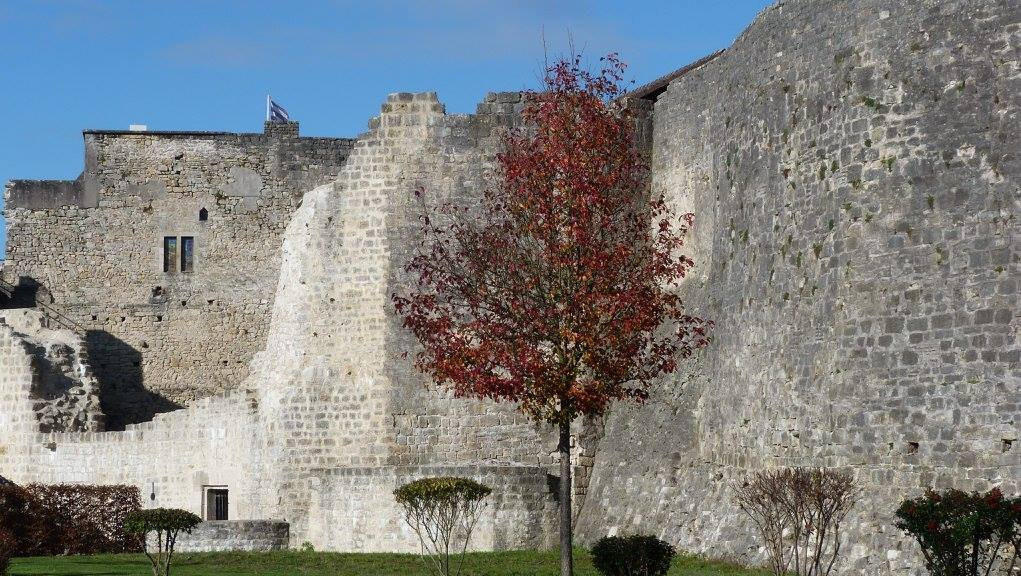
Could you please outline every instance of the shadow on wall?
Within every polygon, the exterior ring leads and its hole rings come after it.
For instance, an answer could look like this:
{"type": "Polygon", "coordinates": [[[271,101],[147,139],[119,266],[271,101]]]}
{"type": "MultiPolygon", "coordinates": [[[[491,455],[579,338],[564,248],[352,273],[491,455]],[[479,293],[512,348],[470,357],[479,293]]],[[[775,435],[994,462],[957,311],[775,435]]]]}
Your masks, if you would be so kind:
{"type": "Polygon", "coordinates": [[[143,387],[142,353],[105,330],[86,330],[85,337],[88,355],[100,387],[100,401],[103,411],[106,416],[107,430],[123,430],[126,425],[150,421],[156,414],[181,409],[183,406],[143,387]]]}
{"type": "Polygon", "coordinates": [[[31,278],[25,277],[19,277],[17,284],[10,284],[0,277],[0,309],[6,309],[29,308],[35,307],[37,301],[44,290],[38,282],[31,278]]]}
{"type": "Polygon", "coordinates": [[[59,343],[53,343],[48,346],[36,346],[32,351],[32,364],[36,378],[33,384],[33,392],[40,398],[47,400],[54,400],[66,394],[79,383],[68,375],[73,369],[71,363],[74,353],[72,347],[59,343]]]}

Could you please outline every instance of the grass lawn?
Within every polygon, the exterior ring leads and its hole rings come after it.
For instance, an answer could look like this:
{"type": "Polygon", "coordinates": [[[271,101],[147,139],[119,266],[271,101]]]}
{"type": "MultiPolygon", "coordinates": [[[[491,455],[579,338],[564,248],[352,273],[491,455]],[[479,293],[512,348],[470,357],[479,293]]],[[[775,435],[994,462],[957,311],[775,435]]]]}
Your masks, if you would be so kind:
{"type": "MultiPolygon", "coordinates": [[[[285,551],[256,553],[209,553],[176,555],[171,572],[176,576],[424,576],[429,574],[419,556],[388,554],[348,554],[285,551]]],[[[144,555],[97,555],[92,556],[42,557],[14,559],[10,572],[11,576],[59,575],[64,576],[146,576],[151,574],[150,564],[144,555]]],[[[559,564],[557,552],[512,551],[506,552],[470,554],[466,557],[464,574],[468,576],[557,576],[559,564]]],[[[670,576],[765,576],[767,571],[749,570],[687,556],[675,557],[670,576]]],[[[576,554],[576,576],[597,576],[586,551],[578,550],[576,554]]]]}

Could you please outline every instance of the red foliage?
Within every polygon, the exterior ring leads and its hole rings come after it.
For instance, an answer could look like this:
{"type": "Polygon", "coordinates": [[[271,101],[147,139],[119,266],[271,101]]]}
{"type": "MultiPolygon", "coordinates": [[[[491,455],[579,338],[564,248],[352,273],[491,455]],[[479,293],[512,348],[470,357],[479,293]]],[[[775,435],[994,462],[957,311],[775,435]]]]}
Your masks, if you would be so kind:
{"type": "Polygon", "coordinates": [[[675,289],[694,262],[680,252],[693,215],[674,215],[661,197],[648,198],[647,168],[635,141],[635,119],[618,99],[624,64],[612,53],[597,74],[582,69],[578,58],[559,61],[548,69],[544,90],[527,94],[523,128],[510,134],[498,159],[502,176],[498,185],[486,190],[480,206],[428,208],[423,200],[423,246],[405,267],[418,282],[408,293],[392,295],[397,311],[422,345],[416,364],[437,382],[451,386],[457,396],[510,400],[535,419],[564,425],[580,415],[601,415],[614,399],[646,400],[653,380],[676,369],[678,362],[709,342],[709,321],[687,314],[675,289]]]}
{"type": "Polygon", "coordinates": [[[14,554],[16,547],[16,538],[8,531],[0,529],[0,576],[5,576],[8,572],[10,562],[14,554]]]}
{"type": "Polygon", "coordinates": [[[136,486],[49,485],[33,484],[24,487],[8,484],[0,487],[0,531],[5,531],[13,540],[13,556],[136,552],[140,550],[139,541],[124,531],[123,523],[127,513],[140,508],[140,494],[136,486]]]}

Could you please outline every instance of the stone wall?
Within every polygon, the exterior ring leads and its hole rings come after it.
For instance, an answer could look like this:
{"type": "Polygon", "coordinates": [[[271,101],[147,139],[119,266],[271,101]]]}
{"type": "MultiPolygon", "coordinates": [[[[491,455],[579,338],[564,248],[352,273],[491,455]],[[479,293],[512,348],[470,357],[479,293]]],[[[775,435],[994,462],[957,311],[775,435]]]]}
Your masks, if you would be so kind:
{"type": "Polygon", "coordinates": [[[922,573],[918,548],[891,524],[898,501],[927,487],[1020,490],[1021,367],[1018,328],[1019,245],[1017,216],[1021,165],[1021,73],[1017,57],[1021,35],[1017,3],[996,0],[893,2],[874,0],[843,2],[792,0],[769,7],[727,52],[673,82],[655,103],[653,184],[678,210],[696,213],[695,235],[688,247],[697,264],[683,291],[691,310],[717,321],[716,340],[685,372],[665,381],[646,407],[619,407],[607,422],[579,529],[587,542],[609,532],[650,531],[688,550],[756,562],[763,559],[750,527],[734,505],[734,488],[752,471],[781,466],[829,466],[851,472],[865,488],[864,501],[851,516],[843,574],[922,573]]]}
{"type": "Polygon", "coordinates": [[[105,417],[100,408],[99,388],[88,361],[85,342],[80,336],[69,331],[49,329],[47,318],[35,309],[0,310],[0,330],[4,342],[0,347],[0,413],[10,421],[0,422],[0,428],[8,426],[20,429],[23,417],[28,430],[39,432],[86,432],[103,430],[105,417]]]}
{"type": "Polygon", "coordinates": [[[179,552],[242,551],[266,551],[287,549],[289,545],[289,528],[287,522],[258,520],[245,520],[241,521],[206,521],[198,525],[191,534],[179,534],[174,551],[179,552]]]}
{"type": "MultiPolygon", "coordinates": [[[[681,289],[691,312],[717,320],[715,343],[656,389],[647,406],[617,406],[605,422],[580,425],[577,494],[586,494],[577,523],[582,542],[619,532],[650,531],[688,550],[753,562],[764,559],[748,522],[734,506],[734,489],[753,471],[782,466],[827,466],[849,471],[864,485],[866,501],[850,517],[844,573],[917,574],[922,566],[913,544],[891,525],[896,502],[929,486],[1018,491],[1021,353],[1017,339],[1019,121],[1018,11],[1002,0],[904,2],[792,0],[771,7],[725,52],[675,78],[651,107],[652,186],[680,210],[698,215],[688,250],[698,265],[681,289]]],[[[232,518],[286,520],[292,546],[307,540],[326,550],[392,550],[410,547],[388,495],[399,482],[441,471],[473,476],[499,489],[479,547],[550,545],[555,441],[509,406],[457,399],[431,385],[409,362],[416,345],[393,312],[389,296],[410,284],[403,267],[417,242],[415,188],[424,188],[424,202],[471,201],[490,181],[502,134],[519,120],[520,94],[491,94],[474,115],[446,116],[434,93],[392,95],[357,143],[336,143],[336,164],[321,163],[322,187],[283,143],[292,136],[87,134],[86,172],[76,183],[39,185],[39,197],[10,186],[11,258],[5,276],[34,276],[67,314],[135,350],[157,349],[136,357],[147,386],[170,401],[184,402],[223,388],[248,373],[238,391],[201,400],[119,433],[40,434],[28,397],[18,392],[31,368],[26,353],[5,353],[16,340],[0,328],[0,403],[0,473],[16,481],[129,483],[157,496],[148,504],[201,510],[203,486],[229,486],[232,518]],[[199,245],[193,276],[163,275],[156,241],[166,234],[193,235],[199,245]],[[93,234],[105,213],[126,214],[115,234],[93,234]],[[116,169],[155,158],[157,179],[134,176],[149,169],[116,169]],[[312,189],[298,201],[291,183],[312,189]],[[265,338],[264,351],[238,365],[265,338]],[[193,217],[210,205],[207,224],[193,217]]],[[[111,407],[134,419],[153,409],[107,379],[111,407]]],[[[131,374],[134,360],[110,361],[105,374],[131,374]]],[[[110,341],[94,340],[96,357],[113,358],[110,341]]]]}
{"type": "Polygon", "coordinates": [[[43,434],[23,424],[24,417],[6,422],[0,418],[0,469],[5,477],[19,484],[34,482],[45,483],[124,484],[139,486],[145,507],[176,507],[202,514],[205,486],[229,486],[231,514],[236,519],[264,519],[257,496],[264,466],[259,457],[263,437],[256,415],[258,401],[253,395],[240,392],[230,392],[198,400],[189,408],[156,416],[152,421],[128,426],[124,431],[43,434]]]}
{"type": "Polygon", "coordinates": [[[84,333],[102,391],[103,406],[112,428],[149,419],[154,413],[174,409],[202,397],[236,387],[246,375],[251,357],[263,347],[279,266],[279,247],[282,233],[303,192],[334,177],[351,149],[352,140],[299,137],[297,123],[267,124],[265,134],[85,131],[85,169],[77,181],[14,181],[7,185],[5,212],[8,236],[4,280],[30,289],[68,327],[84,333]],[[163,238],[169,236],[194,238],[194,270],[164,272],[163,238]]]}
{"type": "MultiPolygon", "coordinates": [[[[258,355],[246,386],[262,393],[261,413],[268,433],[266,461],[279,462],[266,485],[267,514],[291,522],[292,543],[300,543],[306,534],[327,534],[327,509],[312,510],[308,497],[321,470],[383,468],[377,473],[385,478],[393,466],[473,466],[484,465],[544,467],[552,463],[553,446],[544,441],[547,436],[509,406],[455,399],[436,389],[411,364],[405,354],[414,354],[414,342],[391,310],[390,295],[408,282],[403,267],[416,242],[418,207],[413,190],[422,186],[426,203],[470,198],[484,186],[502,135],[515,122],[521,107],[519,94],[492,94],[472,116],[446,116],[434,93],[392,95],[356,145],[335,182],[307,193],[284,236],[280,282],[266,350],[258,355]]],[[[364,549],[388,549],[390,535],[372,532],[357,544],[364,549]]],[[[347,550],[352,541],[316,541],[322,547],[347,550]]],[[[376,510],[369,502],[353,501],[367,515],[376,510]]]]}
{"type": "Polygon", "coordinates": [[[392,95],[366,134],[359,138],[334,182],[306,193],[283,235],[279,281],[266,349],[256,356],[241,392],[203,399],[183,410],[157,415],[152,422],[128,425],[126,431],[83,435],[0,432],[11,447],[0,468],[12,481],[130,483],[158,496],[148,504],[201,511],[203,486],[228,486],[233,520],[275,518],[289,523],[292,546],[308,540],[325,550],[409,550],[414,542],[406,532],[395,534],[376,528],[398,524],[391,492],[397,484],[431,473],[456,473],[474,477],[494,487],[492,507],[476,544],[481,547],[546,547],[552,543],[555,482],[546,474],[554,465],[552,440],[510,406],[456,399],[436,388],[406,360],[405,352],[414,353],[414,342],[391,311],[390,294],[408,282],[402,268],[415,241],[415,188],[424,187],[429,202],[470,199],[484,186],[503,132],[515,122],[521,107],[520,94],[492,94],[473,116],[446,116],[434,93],[392,95]],[[366,530],[344,529],[346,522],[366,530]]]}
{"type": "Polygon", "coordinates": [[[470,550],[547,549],[556,539],[557,505],[550,495],[550,485],[546,468],[519,466],[434,466],[408,467],[339,468],[318,473],[311,482],[309,516],[313,520],[305,539],[319,549],[336,549],[358,552],[378,551],[416,553],[421,549],[418,537],[406,522],[402,511],[394,499],[393,492],[399,486],[424,477],[437,476],[453,476],[474,478],[492,488],[493,492],[485,501],[485,507],[469,544],[470,550]]]}

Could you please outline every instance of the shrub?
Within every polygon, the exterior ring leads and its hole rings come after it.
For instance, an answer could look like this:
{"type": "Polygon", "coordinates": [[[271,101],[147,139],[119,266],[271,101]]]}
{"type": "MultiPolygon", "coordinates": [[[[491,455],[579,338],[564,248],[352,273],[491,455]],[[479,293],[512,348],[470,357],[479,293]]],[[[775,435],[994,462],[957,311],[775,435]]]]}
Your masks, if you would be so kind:
{"type": "Polygon", "coordinates": [[[12,533],[6,530],[0,529],[0,576],[5,576],[7,575],[11,559],[16,549],[17,543],[16,539],[12,533]]]}
{"type": "Polygon", "coordinates": [[[73,554],[115,553],[140,551],[137,541],[126,534],[122,527],[123,519],[127,513],[140,507],[139,490],[133,486],[44,485],[34,484],[23,487],[8,483],[0,485],[0,530],[8,531],[15,544],[12,554],[18,556],[73,554]]]}
{"type": "Polygon", "coordinates": [[[929,489],[924,496],[904,501],[896,511],[898,527],[914,537],[920,546],[929,572],[934,576],[971,576],[995,574],[1012,575],[1021,553],[1021,497],[1006,498],[997,487],[985,494],[952,489],[940,494],[929,489]]]}
{"type": "Polygon", "coordinates": [[[455,574],[460,574],[466,550],[473,530],[485,506],[483,500],[492,492],[489,487],[467,478],[447,477],[422,478],[394,490],[396,500],[403,510],[407,522],[419,537],[424,557],[432,561],[429,565],[441,576],[451,575],[450,552],[452,547],[456,550],[460,540],[460,557],[455,574]]]}
{"type": "Polygon", "coordinates": [[[671,545],[653,536],[643,535],[633,535],[624,537],[605,537],[596,542],[591,551],[593,564],[599,572],[605,576],[666,576],[676,552],[671,545]]]}
{"type": "Polygon", "coordinates": [[[125,531],[135,535],[140,539],[144,552],[151,562],[153,576],[169,576],[174,549],[178,535],[182,532],[189,533],[202,521],[198,516],[185,510],[175,509],[155,508],[157,509],[137,510],[127,515],[124,524],[125,531]],[[155,539],[155,550],[150,552],[149,547],[150,533],[155,539]]]}
{"type": "Polygon", "coordinates": [[[0,530],[4,531],[8,537],[16,541],[20,540],[22,535],[17,533],[23,531],[27,523],[29,496],[25,490],[16,485],[8,483],[0,483],[0,530]]]}
{"type": "MultiPolygon", "coordinates": [[[[77,485],[67,484],[51,485],[31,484],[26,487],[32,498],[33,513],[37,526],[42,523],[42,528],[53,535],[48,545],[37,553],[44,554],[86,554],[136,552],[141,551],[136,538],[124,531],[124,522],[128,514],[141,508],[140,492],[136,486],[120,485],[77,485]]],[[[34,536],[38,541],[42,536],[36,528],[34,536]]]]}
{"type": "Polygon", "coordinates": [[[60,522],[49,514],[50,511],[44,508],[30,491],[20,486],[9,483],[0,486],[0,530],[7,531],[11,556],[47,555],[60,548],[61,536],[60,522]]]}
{"type": "Polygon", "coordinates": [[[769,556],[770,569],[778,576],[785,574],[791,569],[796,576],[824,576],[830,574],[839,555],[841,546],[841,524],[862,493],[850,475],[830,470],[781,469],[756,473],[751,481],[738,489],[738,501],[743,511],[751,517],[763,540],[769,556]]]}

